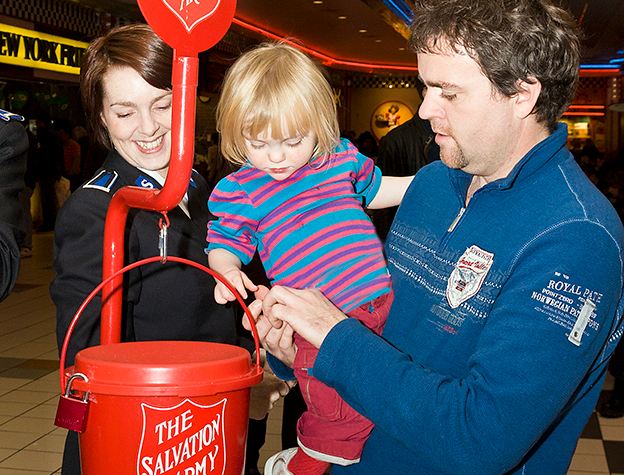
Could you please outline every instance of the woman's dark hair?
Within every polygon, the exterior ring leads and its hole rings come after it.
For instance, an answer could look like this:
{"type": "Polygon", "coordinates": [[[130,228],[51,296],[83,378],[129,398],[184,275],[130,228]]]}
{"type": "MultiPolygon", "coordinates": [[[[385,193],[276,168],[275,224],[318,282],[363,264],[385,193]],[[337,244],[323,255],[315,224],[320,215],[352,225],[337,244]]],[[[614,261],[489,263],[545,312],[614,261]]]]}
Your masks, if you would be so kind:
{"type": "Polygon", "coordinates": [[[463,47],[481,68],[485,75],[501,94],[510,97],[518,93],[519,81],[530,83],[540,82],[542,89],[533,112],[539,122],[544,123],[551,132],[555,130],[557,121],[570,105],[576,92],[580,62],[581,33],[571,14],[546,0],[416,0],[415,17],[411,27],[412,33],[409,43],[411,48],[418,53],[438,53],[447,41],[454,50],[463,47]]]}
{"type": "Polygon", "coordinates": [[[110,68],[119,67],[129,67],[135,70],[147,83],[156,88],[166,90],[172,90],[171,79],[173,55],[173,49],[162,41],[147,24],[135,24],[115,28],[103,36],[92,41],[83,57],[80,80],[80,89],[84,112],[92,128],[96,140],[107,147],[111,147],[108,134],[101,117],[103,106],[104,91],[102,82],[104,77],[110,68]]]}

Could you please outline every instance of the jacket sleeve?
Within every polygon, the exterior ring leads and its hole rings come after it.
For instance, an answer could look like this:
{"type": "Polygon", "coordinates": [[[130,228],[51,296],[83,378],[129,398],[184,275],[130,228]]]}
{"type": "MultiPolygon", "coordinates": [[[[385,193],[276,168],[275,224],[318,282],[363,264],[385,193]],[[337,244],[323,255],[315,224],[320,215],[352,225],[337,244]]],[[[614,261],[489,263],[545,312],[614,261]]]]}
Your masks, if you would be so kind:
{"type": "MultiPolygon", "coordinates": [[[[441,472],[485,475],[504,473],[518,465],[526,453],[557,420],[559,416],[574,405],[592,385],[601,381],[607,358],[617,342],[615,329],[621,314],[622,283],[622,260],[620,246],[601,225],[575,222],[552,229],[522,250],[496,300],[475,346],[463,377],[440,373],[424,367],[411,359],[409,354],[376,336],[351,318],[339,323],[324,340],[314,366],[314,376],[333,388],[351,405],[397,442],[441,472]],[[548,288],[554,275],[553,270],[557,271],[580,292],[579,299],[590,299],[597,307],[581,333],[579,346],[570,341],[572,333],[541,313],[535,292],[548,288]]],[[[393,307],[388,319],[387,330],[393,319],[410,319],[414,321],[425,316],[409,314],[409,309],[398,315],[393,307]]],[[[407,291],[399,286],[394,293],[407,291]]],[[[585,421],[577,421],[582,430],[585,421]]]]}
{"type": "Polygon", "coordinates": [[[0,120],[0,302],[8,296],[14,285],[18,275],[20,262],[20,252],[19,241],[25,231],[19,229],[18,224],[22,211],[22,207],[18,197],[19,192],[24,188],[24,177],[26,170],[28,143],[27,134],[23,126],[17,122],[0,120]]]}
{"type": "MultiPolygon", "coordinates": [[[[55,228],[54,255],[54,271],[56,275],[50,286],[50,293],[57,310],[57,341],[60,352],[66,334],[75,315],[80,306],[90,293],[102,282],[103,248],[104,231],[106,214],[111,196],[104,191],[89,189],[78,189],[65,203],[58,215],[55,228]]],[[[72,365],[76,354],[82,349],[99,344],[100,336],[101,291],[91,301],[81,314],[70,338],[66,358],[66,366],[72,365]]]]}

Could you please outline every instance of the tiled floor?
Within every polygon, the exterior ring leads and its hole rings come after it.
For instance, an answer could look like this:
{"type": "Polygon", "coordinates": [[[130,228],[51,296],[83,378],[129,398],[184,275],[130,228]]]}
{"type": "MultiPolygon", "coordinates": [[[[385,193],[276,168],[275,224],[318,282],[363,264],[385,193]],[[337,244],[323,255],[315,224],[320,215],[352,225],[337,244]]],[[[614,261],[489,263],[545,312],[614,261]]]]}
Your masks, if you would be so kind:
{"type": "MultiPolygon", "coordinates": [[[[48,292],[48,286],[52,278],[52,232],[33,235],[33,257],[23,260],[18,281],[12,294],[0,306],[0,475],[47,475],[60,473],[65,430],[55,427],[53,423],[59,396],[58,363],[55,334],[55,311],[48,292]]],[[[594,475],[601,474],[624,475],[624,418],[611,420],[599,418],[595,413],[590,420],[579,443],[568,475],[594,475]]],[[[269,456],[280,450],[281,404],[270,413],[267,428],[267,440],[260,454],[260,470],[269,456]]],[[[608,378],[603,396],[612,388],[612,381],[608,378]]]]}

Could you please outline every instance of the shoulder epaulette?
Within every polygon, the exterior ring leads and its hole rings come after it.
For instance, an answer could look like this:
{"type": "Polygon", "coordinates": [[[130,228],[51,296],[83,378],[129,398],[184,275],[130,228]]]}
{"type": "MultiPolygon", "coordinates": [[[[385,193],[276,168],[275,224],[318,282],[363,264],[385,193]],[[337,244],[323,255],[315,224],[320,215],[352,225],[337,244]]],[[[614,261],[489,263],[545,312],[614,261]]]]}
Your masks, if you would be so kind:
{"type": "Polygon", "coordinates": [[[90,180],[83,185],[82,188],[91,188],[96,189],[107,192],[110,192],[111,189],[118,177],[118,173],[115,171],[111,171],[103,170],[95,176],[90,180]]]}
{"type": "Polygon", "coordinates": [[[190,185],[195,188],[197,188],[197,183],[196,185],[194,178],[193,180],[193,175],[195,175],[200,176],[198,172],[194,169],[192,169],[190,180],[190,185]]]}
{"type": "Polygon", "coordinates": [[[142,188],[153,189],[157,189],[157,186],[153,179],[140,175],[135,182],[135,185],[142,188]]]}
{"type": "Polygon", "coordinates": [[[17,119],[15,120],[24,121],[24,117],[20,115],[1,109],[0,110],[0,119],[5,120],[3,121],[8,121],[12,119],[17,119]]]}

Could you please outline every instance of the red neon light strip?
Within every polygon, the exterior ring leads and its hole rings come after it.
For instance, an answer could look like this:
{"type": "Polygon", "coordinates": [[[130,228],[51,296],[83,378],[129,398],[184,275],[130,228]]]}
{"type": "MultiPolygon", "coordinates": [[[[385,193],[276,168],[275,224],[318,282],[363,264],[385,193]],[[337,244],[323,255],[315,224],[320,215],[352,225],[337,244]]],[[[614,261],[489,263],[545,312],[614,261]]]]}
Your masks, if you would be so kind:
{"type": "Polygon", "coordinates": [[[592,112],[564,112],[564,116],[568,115],[581,116],[604,116],[605,114],[606,113],[592,112]]]}
{"type": "Polygon", "coordinates": [[[619,74],[619,68],[596,68],[586,67],[580,66],[580,70],[584,72],[593,72],[610,73],[614,73],[619,74]]]}
{"type": "MultiPolygon", "coordinates": [[[[329,65],[336,64],[346,66],[368,69],[402,70],[417,72],[419,68],[400,65],[385,65],[339,60],[331,57],[312,49],[303,46],[271,32],[242,20],[235,17],[233,23],[277,41],[282,41],[310,54],[322,60],[325,65],[329,65]]],[[[594,69],[581,67],[580,72],[581,76],[596,76],[600,75],[615,76],[620,74],[619,69],[594,69]]]]}
{"type": "Polygon", "coordinates": [[[580,67],[580,77],[611,77],[620,76],[621,74],[619,69],[598,69],[586,68],[580,67]]]}
{"type": "Polygon", "coordinates": [[[568,107],[571,109],[603,109],[606,107],[603,105],[575,105],[573,104],[568,107]]]}
{"type": "Polygon", "coordinates": [[[235,17],[233,23],[255,32],[259,33],[272,39],[284,42],[318,58],[322,60],[324,65],[329,65],[336,64],[346,66],[368,69],[404,70],[417,72],[419,68],[399,65],[394,66],[390,65],[384,65],[351,61],[345,61],[336,59],[312,49],[306,47],[256,26],[248,23],[235,17]]]}

